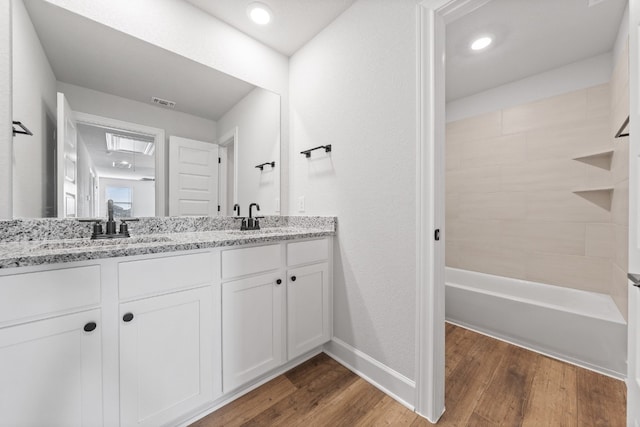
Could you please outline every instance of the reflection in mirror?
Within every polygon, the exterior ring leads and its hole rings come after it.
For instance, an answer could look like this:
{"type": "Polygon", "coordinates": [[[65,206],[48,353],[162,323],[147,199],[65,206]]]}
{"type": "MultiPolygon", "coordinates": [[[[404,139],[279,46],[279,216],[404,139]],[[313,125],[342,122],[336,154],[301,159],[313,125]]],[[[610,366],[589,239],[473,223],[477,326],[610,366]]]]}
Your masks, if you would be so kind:
{"type": "Polygon", "coordinates": [[[78,124],[78,189],[77,217],[106,217],[107,200],[114,200],[114,216],[119,217],[136,217],[155,216],[155,139],[149,135],[132,133],[117,129],[112,129],[89,124],[78,124]]]}
{"type": "Polygon", "coordinates": [[[244,215],[250,202],[260,203],[262,215],[279,214],[280,186],[280,99],[278,95],[75,14],[43,0],[12,0],[13,62],[13,114],[34,131],[34,137],[14,139],[13,217],[104,217],[108,195],[112,195],[120,213],[126,216],[163,216],[176,211],[171,205],[175,200],[195,208],[180,214],[232,215],[234,203],[240,204],[244,215]],[[204,174],[193,169],[180,174],[179,159],[169,158],[171,140],[188,140],[215,146],[219,162],[211,162],[204,174]],[[176,188],[181,190],[177,199],[171,192],[176,188]],[[216,206],[205,211],[200,206],[216,206]],[[270,163],[261,169],[255,166],[270,163]]]}

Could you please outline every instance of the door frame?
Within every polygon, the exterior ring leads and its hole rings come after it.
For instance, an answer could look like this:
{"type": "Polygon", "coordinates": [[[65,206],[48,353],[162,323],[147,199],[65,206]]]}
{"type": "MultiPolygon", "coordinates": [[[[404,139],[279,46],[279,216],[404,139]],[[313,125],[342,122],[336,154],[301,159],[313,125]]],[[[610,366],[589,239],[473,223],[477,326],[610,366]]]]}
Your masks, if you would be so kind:
{"type": "Polygon", "coordinates": [[[162,217],[167,216],[166,207],[166,188],[165,153],[166,149],[165,130],[148,126],[119,120],[96,115],[82,112],[74,111],[76,122],[82,124],[89,125],[147,135],[154,138],[155,146],[155,217],[162,217]]]}
{"type": "MultiPolygon", "coordinates": [[[[234,150],[233,191],[233,204],[238,204],[238,146],[239,142],[238,138],[239,130],[238,126],[235,126],[218,138],[217,144],[220,148],[219,154],[222,159],[223,156],[226,160],[227,154],[227,147],[230,145],[234,145],[234,150]]],[[[219,168],[219,199],[221,207],[221,213],[224,215],[229,215],[227,203],[228,196],[227,191],[227,163],[224,163],[222,167],[219,168]]]]}
{"type": "Polygon", "coordinates": [[[445,25],[482,6],[491,0],[420,0],[417,6],[417,81],[418,93],[417,100],[417,129],[416,162],[417,174],[416,197],[416,233],[417,237],[416,248],[416,316],[415,411],[435,424],[445,410],[445,312],[444,308],[445,290],[445,222],[444,213],[445,193],[444,189],[445,111],[445,25]],[[440,230],[439,242],[435,240],[434,232],[440,230]]]}

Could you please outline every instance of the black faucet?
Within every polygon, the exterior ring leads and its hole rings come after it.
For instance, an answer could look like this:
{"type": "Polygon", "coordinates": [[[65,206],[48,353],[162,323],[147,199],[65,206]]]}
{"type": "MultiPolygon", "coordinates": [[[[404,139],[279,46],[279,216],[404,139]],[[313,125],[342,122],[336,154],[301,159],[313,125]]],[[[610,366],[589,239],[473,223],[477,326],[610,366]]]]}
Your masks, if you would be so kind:
{"type": "Polygon", "coordinates": [[[259,218],[263,218],[261,217],[253,217],[252,212],[253,207],[255,206],[258,211],[260,211],[260,206],[256,203],[251,203],[249,206],[249,216],[247,220],[247,230],[258,230],[260,229],[259,218]]]}
{"type": "Polygon", "coordinates": [[[94,222],[91,239],[101,239],[124,238],[130,237],[130,235],[127,222],[140,220],[136,218],[121,218],[121,223],[119,229],[119,234],[116,230],[116,222],[114,219],[114,205],[113,200],[109,199],[107,205],[108,219],[106,223],[106,229],[104,234],[102,228],[102,219],[79,219],[80,222],[94,222]]]}
{"type": "Polygon", "coordinates": [[[240,205],[236,203],[235,205],[234,203],[233,210],[234,212],[237,211],[237,216],[240,216],[240,205]]]}
{"type": "Polygon", "coordinates": [[[113,200],[109,198],[108,203],[108,219],[106,223],[106,229],[105,233],[107,236],[116,234],[116,223],[114,219],[114,213],[113,200]]]}
{"type": "Polygon", "coordinates": [[[251,220],[252,216],[252,208],[255,206],[258,212],[259,210],[260,212],[260,208],[258,204],[256,203],[251,203],[249,206],[249,217],[251,220]]]}

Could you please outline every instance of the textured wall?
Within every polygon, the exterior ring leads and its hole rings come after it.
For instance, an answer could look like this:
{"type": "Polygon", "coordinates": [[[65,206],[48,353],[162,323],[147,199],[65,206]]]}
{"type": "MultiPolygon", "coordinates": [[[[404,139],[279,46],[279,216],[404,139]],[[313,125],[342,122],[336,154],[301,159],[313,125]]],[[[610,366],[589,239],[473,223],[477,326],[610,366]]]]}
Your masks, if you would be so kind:
{"type": "Polygon", "coordinates": [[[305,196],[306,214],[337,215],[339,219],[339,232],[336,239],[334,285],[334,334],[338,338],[409,378],[413,378],[415,358],[415,300],[416,278],[415,252],[416,118],[416,6],[414,0],[360,0],[347,10],[290,59],[291,128],[291,213],[298,214],[298,197],[305,196]],[[306,159],[299,151],[324,144],[333,144],[333,153],[314,152],[312,158],[306,159]]]}
{"type": "Polygon", "coordinates": [[[614,217],[618,205],[626,196],[623,191],[615,190],[611,202],[606,193],[592,193],[574,194],[576,190],[611,187],[619,174],[619,166],[627,160],[617,150],[610,164],[602,159],[578,161],[574,158],[615,148],[610,120],[611,96],[609,85],[605,84],[449,123],[447,127],[447,171],[446,175],[447,217],[447,266],[604,293],[611,293],[616,243],[614,217]]]}

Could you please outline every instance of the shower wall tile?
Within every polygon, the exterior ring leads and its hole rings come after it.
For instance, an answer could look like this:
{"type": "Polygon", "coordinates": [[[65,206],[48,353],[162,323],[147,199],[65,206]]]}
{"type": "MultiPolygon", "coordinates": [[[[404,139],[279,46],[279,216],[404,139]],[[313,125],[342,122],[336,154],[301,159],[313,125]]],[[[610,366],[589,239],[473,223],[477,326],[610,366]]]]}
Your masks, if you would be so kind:
{"type": "MultiPolygon", "coordinates": [[[[448,266],[592,291],[610,293],[620,307],[626,298],[618,281],[623,279],[627,268],[628,184],[628,141],[613,139],[611,131],[612,116],[617,104],[626,104],[625,89],[617,82],[606,84],[447,124],[446,221],[446,261],[448,266]],[[613,187],[614,191],[609,209],[574,193],[577,189],[613,187]],[[591,165],[572,159],[607,150],[615,150],[610,168],[591,165]]],[[[614,73],[624,74],[616,68],[614,73]]]]}
{"type": "Polygon", "coordinates": [[[527,207],[526,218],[530,220],[538,220],[562,222],[611,222],[612,215],[610,211],[599,206],[568,190],[562,191],[549,191],[527,192],[527,207]]]}
{"type": "Polygon", "coordinates": [[[612,277],[611,281],[612,285],[610,294],[625,319],[629,318],[628,317],[628,280],[626,270],[622,270],[615,262],[612,267],[612,277]]]}
{"type": "Polygon", "coordinates": [[[586,247],[585,251],[586,256],[595,257],[611,258],[611,254],[615,253],[616,236],[615,233],[615,225],[611,223],[607,223],[605,224],[586,224],[586,247]]]}
{"type": "Polygon", "coordinates": [[[612,136],[608,120],[585,120],[570,121],[563,124],[535,130],[526,133],[527,155],[527,160],[531,161],[547,159],[562,159],[569,160],[584,155],[606,150],[613,147],[612,136]]]}
{"type": "Polygon", "coordinates": [[[514,219],[524,217],[526,211],[525,194],[516,192],[497,192],[493,193],[467,193],[460,197],[459,204],[459,217],[469,219],[484,219],[488,220],[503,219],[514,219]]]}
{"type": "Polygon", "coordinates": [[[461,158],[460,168],[464,169],[505,165],[524,162],[526,153],[526,139],[524,134],[518,134],[485,139],[464,141],[460,144],[461,148],[460,154],[461,158]]]}
{"type": "Polygon", "coordinates": [[[522,162],[501,168],[502,191],[525,191],[529,192],[533,191],[554,190],[572,190],[584,186],[586,178],[586,165],[576,161],[562,160],[545,160],[522,162]]]}
{"type": "Polygon", "coordinates": [[[450,123],[446,125],[447,142],[455,143],[459,141],[466,141],[501,136],[502,132],[502,113],[499,111],[484,114],[450,123]]]}
{"type": "Polygon", "coordinates": [[[525,263],[526,257],[524,251],[512,250],[502,247],[491,241],[486,242],[460,241],[458,244],[458,268],[491,274],[516,278],[525,279],[525,263]]]}
{"type": "Polygon", "coordinates": [[[585,119],[587,118],[587,90],[580,90],[503,110],[502,115],[502,133],[506,134],[519,133],[551,126],[558,125],[571,121],[585,119]]]}
{"type": "Polygon", "coordinates": [[[587,89],[587,119],[602,118],[608,120],[611,110],[611,89],[609,83],[600,85],[587,89]]]}
{"type": "Polygon", "coordinates": [[[580,223],[564,222],[548,222],[525,221],[518,220],[514,221],[501,221],[501,245],[508,249],[513,249],[554,254],[581,255],[585,255],[585,225],[580,223]]]}
{"type": "Polygon", "coordinates": [[[538,253],[531,253],[526,260],[526,279],[533,281],[603,293],[609,293],[612,268],[612,263],[610,259],[604,258],[538,253]]]}

